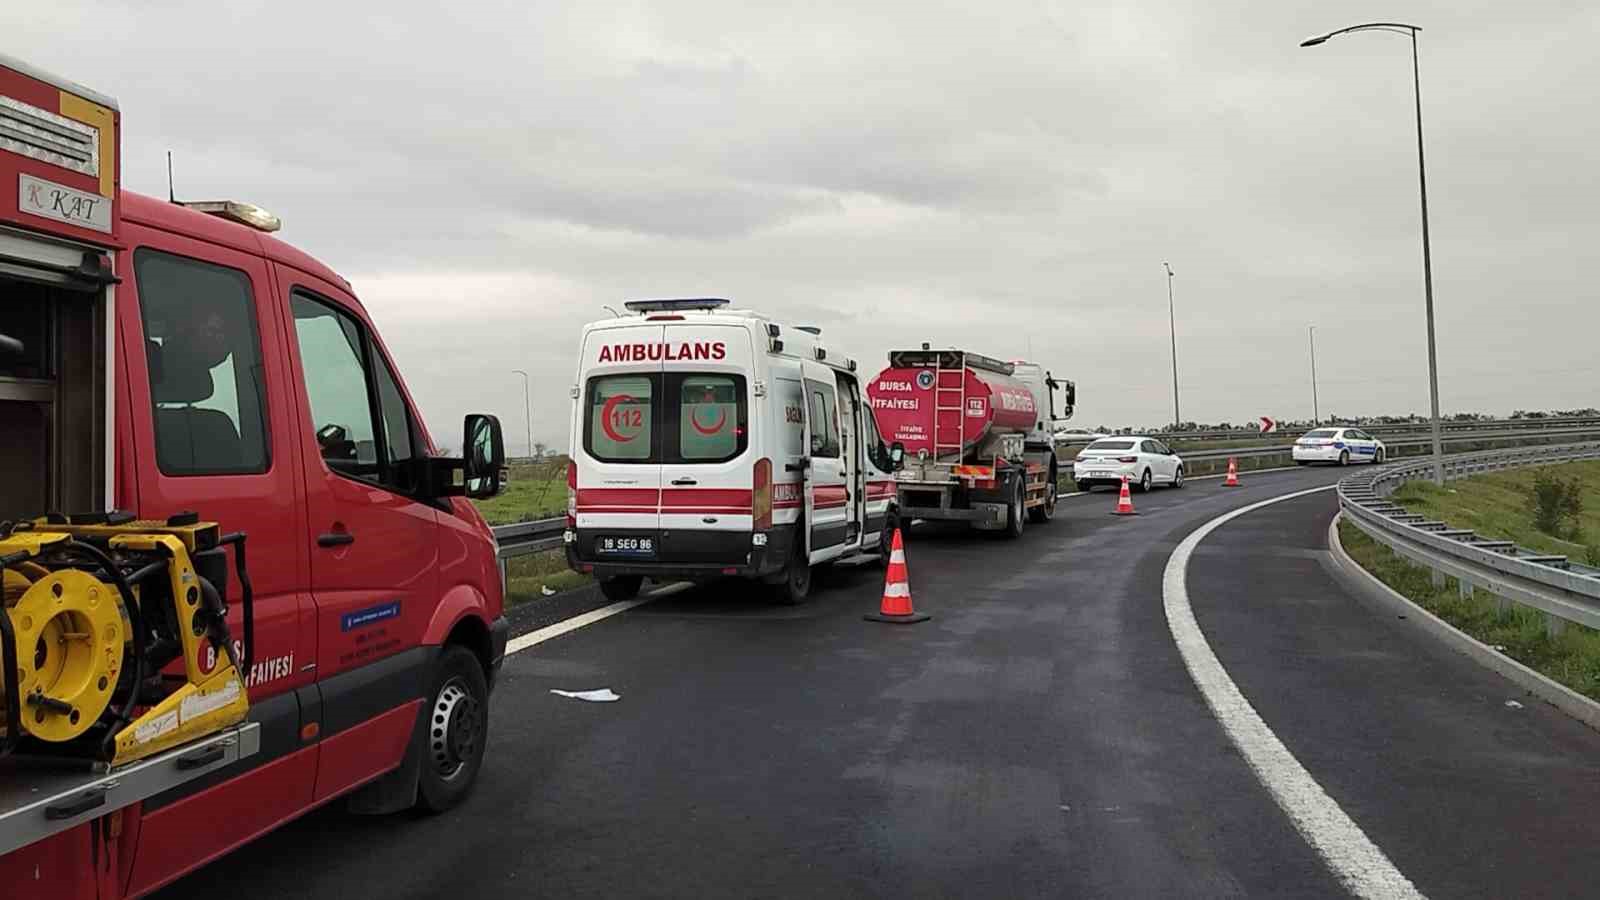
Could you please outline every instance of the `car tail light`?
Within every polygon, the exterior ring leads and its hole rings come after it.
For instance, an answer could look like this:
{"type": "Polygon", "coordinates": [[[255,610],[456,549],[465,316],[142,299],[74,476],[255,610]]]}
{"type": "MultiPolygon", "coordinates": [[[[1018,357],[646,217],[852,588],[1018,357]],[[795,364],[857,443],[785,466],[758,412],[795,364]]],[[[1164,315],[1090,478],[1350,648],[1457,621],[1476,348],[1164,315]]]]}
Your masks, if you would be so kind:
{"type": "Polygon", "coordinates": [[[576,528],[577,490],[577,469],[575,460],[569,460],[567,471],[567,499],[566,528],[576,528]]]}
{"type": "Polygon", "coordinates": [[[772,461],[766,457],[756,460],[753,469],[753,484],[752,505],[753,529],[757,531],[767,531],[772,527],[772,461]]]}
{"type": "Polygon", "coordinates": [[[1139,459],[1135,456],[1124,456],[1122,457],[1118,457],[1118,461],[1122,463],[1136,463],[1139,459]]]}

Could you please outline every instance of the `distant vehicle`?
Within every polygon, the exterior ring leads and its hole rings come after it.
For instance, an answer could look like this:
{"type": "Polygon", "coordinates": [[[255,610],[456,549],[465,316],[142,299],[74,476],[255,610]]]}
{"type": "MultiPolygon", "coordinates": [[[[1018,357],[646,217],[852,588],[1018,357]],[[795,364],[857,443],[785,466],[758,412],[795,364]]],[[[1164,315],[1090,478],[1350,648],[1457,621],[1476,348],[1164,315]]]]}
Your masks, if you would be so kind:
{"type": "Polygon", "coordinates": [[[1185,478],[1185,468],[1182,459],[1164,443],[1152,437],[1135,435],[1102,438],[1085,447],[1074,459],[1074,478],[1080,491],[1089,491],[1096,484],[1120,484],[1125,476],[1138,491],[1148,492],[1154,484],[1164,484],[1181,489],[1185,478]]]}
{"type": "Polygon", "coordinates": [[[1058,430],[1053,435],[1054,440],[1058,443],[1072,444],[1077,443],[1086,443],[1109,436],[1105,433],[1074,430],[1058,430]]]}
{"type": "Polygon", "coordinates": [[[1318,462],[1336,463],[1344,466],[1354,462],[1383,463],[1386,458],[1386,448],[1384,444],[1361,430],[1354,428],[1326,428],[1309,431],[1294,443],[1291,456],[1298,466],[1318,462]]]}
{"type": "Polygon", "coordinates": [[[1058,463],[1051,436],[1058,423],[1072,414],[1076,388],[1071,381],[1057,380],[1040,365],[1024,361],[1003,362],[971,351],[931,348],[925,343],[921,349],[891,351],[888,367],[869,384],[867,391],[895,462],[898,505],[903,520],[962,521],[976,529],[1003,531],[1013,538],[1021,535],[1026,522],[1044,524],[1053,517],[1057,494],[1058,463]],[[1061,405],[1056,404],[1055,392],[1062,391],[1061,405]]]}

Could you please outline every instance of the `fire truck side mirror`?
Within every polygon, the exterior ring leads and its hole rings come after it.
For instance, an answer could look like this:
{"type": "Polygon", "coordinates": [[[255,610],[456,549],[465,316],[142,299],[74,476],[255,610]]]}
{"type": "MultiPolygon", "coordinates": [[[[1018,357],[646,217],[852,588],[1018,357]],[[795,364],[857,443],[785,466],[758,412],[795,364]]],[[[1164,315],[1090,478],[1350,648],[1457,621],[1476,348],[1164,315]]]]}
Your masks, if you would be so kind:
{"type": "Polygon", "coordinates": [[[467,497],[477,499],[491,497],[499,492],[505,460],[504,442],[500,424],[495,416],[484,414],[468,414],[464,420],[463,459],[463,478],[464,492],[467,497]]]}
{"type": "Polygon", "coordinates": [[[890,446],[889,453],[889,459],[893,470],[898,470],[902,468],[905,450],[903,443],[897,441],[890,446]]]}

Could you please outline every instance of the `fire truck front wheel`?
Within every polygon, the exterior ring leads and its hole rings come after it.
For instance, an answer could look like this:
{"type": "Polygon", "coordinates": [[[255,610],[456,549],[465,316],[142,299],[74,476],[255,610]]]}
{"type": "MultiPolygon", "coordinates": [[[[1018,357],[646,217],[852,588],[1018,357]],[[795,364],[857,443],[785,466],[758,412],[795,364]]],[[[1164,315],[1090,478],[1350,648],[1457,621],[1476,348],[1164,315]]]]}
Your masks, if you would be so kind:
{"type": "Polygon", "coordinates": [[[436,663],[423,723],[426,752],[419,772],[418,805],[429,812],[442,812],[453,808],[469,794],[482,763],[487,735],[488,713],[488,689],[482,665],[474,654],[462,645],[451,645],[444,648],[436,663]]]}

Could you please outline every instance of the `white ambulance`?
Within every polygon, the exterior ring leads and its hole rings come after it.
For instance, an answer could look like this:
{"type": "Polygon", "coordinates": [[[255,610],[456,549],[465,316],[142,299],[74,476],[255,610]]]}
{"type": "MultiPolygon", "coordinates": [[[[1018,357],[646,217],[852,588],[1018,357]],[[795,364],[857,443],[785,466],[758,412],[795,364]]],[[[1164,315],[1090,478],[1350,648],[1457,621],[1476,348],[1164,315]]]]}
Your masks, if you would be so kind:
{"type": "Polygon", "coordinates": [[[704,581],[725,576],[753,577],[773,586],[780,602],[801,603],[810,593],[813,566],[876,553],[896,523],[893,466],[863,393],[856,362],[826,345],[818,329],[780,324],[757,312],[730,308],[723,298],[627,301],[631,315],[590,323],[583,331],[572,416],[565,545],[569,566],[596,576],[608,599],[624,599],[638,593],[643,579],[704,581]]]}

